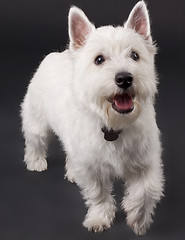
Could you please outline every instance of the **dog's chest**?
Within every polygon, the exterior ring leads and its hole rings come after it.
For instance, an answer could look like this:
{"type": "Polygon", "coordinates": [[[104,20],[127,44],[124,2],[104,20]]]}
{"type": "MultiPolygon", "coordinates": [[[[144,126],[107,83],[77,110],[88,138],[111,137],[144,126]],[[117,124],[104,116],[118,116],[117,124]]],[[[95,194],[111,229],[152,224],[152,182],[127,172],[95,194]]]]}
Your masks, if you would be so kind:
{"type": "Polygon", "coordinates": [[[126,162],[131,158],[133,150],[133,144],[136,145],[136,144],[131,137],[128,132],[123,132],[119,134],[118,138],[114,141],[109,141],[105,140],[104,135],[101,129],[94,129],[94,131],[88,128],[89,129],[84,130],[77,136],[78,140],[73,141],[73,157],[83,165],[88,168],[96,169],[96,171],[101,173],[106,171],[110,175],[122,178],[124,173],[124,166],[126,162]],[[75,145],[76,142],[76,147],[75,145]]]}

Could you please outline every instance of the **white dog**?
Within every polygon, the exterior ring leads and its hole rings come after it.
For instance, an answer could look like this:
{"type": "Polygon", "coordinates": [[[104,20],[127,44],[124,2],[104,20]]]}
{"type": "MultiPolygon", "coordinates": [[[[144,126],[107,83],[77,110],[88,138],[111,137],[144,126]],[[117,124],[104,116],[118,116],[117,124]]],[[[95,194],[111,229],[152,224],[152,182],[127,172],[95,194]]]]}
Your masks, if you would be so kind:
{"type": "Polygon", "coordinates": [[[97,28],[90,22],[82,10],[76,7],[71,8],[69,14],[69,36],[70,40],[69,49],[61,53],[51,53],[41,63],[30,84],[22,105],[22,125],[25,141],[25,156],[24,160],[29,171],[43,171],[47,169],[46,154],[49,132],[53,131],[60,139],[66,152],[66,176],[71,182],[75,181],[79,186],[88,207],[88,211],[83,224],[88,230],[101,231],[110,227],[114,220],[116,207],[111,193],[114,179],[121,179],[125,182],[126,192],[122,202],[122,208],[126,212],[128,225],[139,235],[144,234],[150,225],[155,206],[162,196],[163,186],[163,173],[161,159],[161,147],[158,128],[155,119],[154,100],[157,89],[157,82],[154,64],[154,56],[156,52],[156,48],[152,41],[150,33],[150,25],[148,13],[145,3],[141,0],[135,6],[131,12],[128,19],[123,27],[104,26],[97,28]]]}

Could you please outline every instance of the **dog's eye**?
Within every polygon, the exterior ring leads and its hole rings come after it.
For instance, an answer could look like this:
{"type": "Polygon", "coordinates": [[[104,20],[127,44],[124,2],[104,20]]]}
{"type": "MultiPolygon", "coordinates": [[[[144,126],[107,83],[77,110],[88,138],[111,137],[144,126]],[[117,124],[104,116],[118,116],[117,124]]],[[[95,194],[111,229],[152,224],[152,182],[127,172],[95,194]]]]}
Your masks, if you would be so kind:
{"type": "Polygon", "coordinates": [[[96,57],[95,62],[96,65],[101,65],[105,60],[103,56],[101,55],[100,55],[96,57]]]}
{"type": "Polygon", "coordinates": [[[136,52],[132,51],[131,53],[131,57],[134,61],[138,61],[139,60],[139,56],[136,52]]]}

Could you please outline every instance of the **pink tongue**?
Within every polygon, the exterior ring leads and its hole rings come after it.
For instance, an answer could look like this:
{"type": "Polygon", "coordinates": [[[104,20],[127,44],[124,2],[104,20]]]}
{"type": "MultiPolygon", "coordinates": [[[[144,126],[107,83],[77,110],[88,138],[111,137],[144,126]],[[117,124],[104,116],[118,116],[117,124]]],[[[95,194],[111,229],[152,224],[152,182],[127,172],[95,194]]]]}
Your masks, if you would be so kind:
{"type": "Polygon", "coordinates": [[[131,108],[132,108],[133,104],[132,98],[128,95],[126,94],[122,95],[118,95],[114,97],[113,101],[114,101],[117,108],[121,110],[127,110],[131,108]]]}

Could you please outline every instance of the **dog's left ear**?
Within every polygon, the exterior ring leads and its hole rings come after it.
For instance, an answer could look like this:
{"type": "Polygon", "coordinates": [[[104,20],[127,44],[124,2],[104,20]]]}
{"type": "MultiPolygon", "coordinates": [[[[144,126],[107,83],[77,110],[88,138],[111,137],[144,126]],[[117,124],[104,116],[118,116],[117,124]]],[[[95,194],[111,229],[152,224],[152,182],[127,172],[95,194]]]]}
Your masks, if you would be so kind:
{"type": "Polygon", "coordinates": [[[68,26],[70,42],[70,49],[72,49],[76,50],[80,48],[85,45],[85,43],[88,37],[95,28],[95,27],[88,19],[82,10],[76,7],[71,7],[69,12],[68,19],[68,26]]]}
{"type": "Polygon", "coordinates": [[[148,11],[146,5],[144,1],[139,1],[134,7],[131,12],[128,18],[128,19],[125,24],[124,27],[133,29],[138,33],[143,36],[143,38],[147,40],[151,40],[150,22],[149,17],[148,11]]]}

